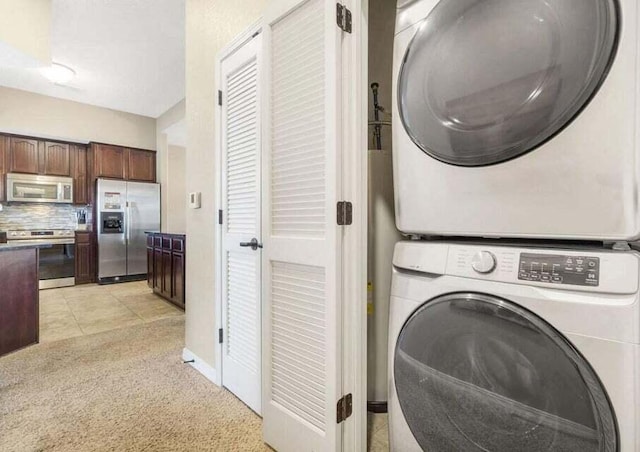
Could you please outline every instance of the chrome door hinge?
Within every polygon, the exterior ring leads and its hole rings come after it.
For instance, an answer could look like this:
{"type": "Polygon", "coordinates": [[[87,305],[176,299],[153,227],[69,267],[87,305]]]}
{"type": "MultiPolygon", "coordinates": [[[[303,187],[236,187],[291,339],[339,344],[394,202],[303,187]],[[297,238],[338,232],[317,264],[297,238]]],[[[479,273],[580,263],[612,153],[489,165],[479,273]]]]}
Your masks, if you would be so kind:
{"type": "Polygon", "coordinates": [[[218,90],[218,105],[221,106],[222,106],[223,102],[223,94],[221,90],[218,90]]]}
{"type": "Polygon", "coordinates": [[[345,6],[337,2],[337,24],[344,32],[348,33],[352,33],[352,14],[350,10],[345,6]]]}
{"type": "Polygon", "coordinates": [[[218,340],[221,345],[223,342],[223,330],[221,327],[218,331],[218,340]]]}
{"type": "Polygon", "coordinates": [[[221,225],[223,224],[223,210],[218,210],[218,224],[221,225]]]}
{"type": "Polygon", "coordinates": [[[351,225],[353,216],[353,207],[351,202],[345,201],[341,201],[337,203],[337,225],[351,225]]]}
{"type": "Polygon", "coordinates": [[[350,393],[338,400],[337,405],[337,422],[338,424],[342,422],[352,415],[352,394],[350,393]]]}

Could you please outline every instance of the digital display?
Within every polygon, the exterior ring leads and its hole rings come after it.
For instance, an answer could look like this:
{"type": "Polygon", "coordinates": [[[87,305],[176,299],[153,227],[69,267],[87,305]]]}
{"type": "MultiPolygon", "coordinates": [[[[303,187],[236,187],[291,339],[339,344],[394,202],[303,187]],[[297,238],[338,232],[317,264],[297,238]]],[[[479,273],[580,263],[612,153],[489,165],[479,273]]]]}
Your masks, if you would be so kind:
{"type": "Polygon", "coordinates": [[[563,284],[595,287],[599,285],[599,270],[600,260],[598,257],[555,255],[526,253],[521,253],[520,257],[519,266],[518,279],[525,281],[532,281],[556,284],[563,284]]]}

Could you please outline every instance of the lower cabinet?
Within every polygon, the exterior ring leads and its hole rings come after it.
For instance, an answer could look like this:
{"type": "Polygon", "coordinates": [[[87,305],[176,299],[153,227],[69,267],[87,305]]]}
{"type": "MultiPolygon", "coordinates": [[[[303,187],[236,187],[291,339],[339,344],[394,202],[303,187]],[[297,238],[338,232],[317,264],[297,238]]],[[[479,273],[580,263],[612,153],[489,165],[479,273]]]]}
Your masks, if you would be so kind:
{"type": "Polygon", "coordinates": [[[75,262],[75,285],[92,283],[95,282],[95,259],[95,244],[93,232],[89,231],[76,231],[75,262]]]}
{"type": "Polygon", "coordinates": [[[38,278],[38,250],[35,248],[9,249],[0,250],[0,356],[38,342],[39,336],[39,301],[38,278]]]}
{"type": "Polygon", "coordinates": [[[181,308],[185,308],[185,235],[149,233],[147,237],[147,262],[148,274],[147,281],[149,286],[157,294],[170,301],[181,308]]]}

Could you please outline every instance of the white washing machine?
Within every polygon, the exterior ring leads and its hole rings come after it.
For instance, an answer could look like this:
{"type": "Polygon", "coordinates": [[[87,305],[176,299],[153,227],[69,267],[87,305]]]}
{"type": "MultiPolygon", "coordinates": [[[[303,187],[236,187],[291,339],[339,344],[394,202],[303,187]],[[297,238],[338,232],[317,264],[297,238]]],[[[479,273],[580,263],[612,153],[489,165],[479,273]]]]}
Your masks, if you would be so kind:
{"type": "Polygon", "coordinates": [[[509,237],[628,241],[640,238],[640,117],[640,8],[637,0],[399,0],[394,49],[394,79],[393,138],[397,225],[402,232],[419,235],[509,237]]]}
{"type": "Polygon", "coordinates": [[[640,452],[640,310],[639,291],[640,253],[586,249],[532,248],[456,243],[403,242],[396,244],[390,313],[390,359],[389,416],[391,450],[396,452],[431,451],[444,452],[475,451],[510,452],[575,451],[640,452]]]}

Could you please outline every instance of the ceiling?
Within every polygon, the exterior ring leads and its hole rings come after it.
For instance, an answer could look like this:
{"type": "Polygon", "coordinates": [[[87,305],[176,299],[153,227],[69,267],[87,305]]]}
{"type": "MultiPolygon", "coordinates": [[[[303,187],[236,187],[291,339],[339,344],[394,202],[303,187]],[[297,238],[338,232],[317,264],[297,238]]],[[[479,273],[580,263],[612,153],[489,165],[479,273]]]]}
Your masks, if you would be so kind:
{"type": "Polygon", "coordinates": [[[30,68],[0,67],[0,85],[46,95],[156,118],[185,97],[185,37],[185,0],[52,0],[52,36],[51,40],[53,61],[70,67],[76,71],[76,76],[67,86],[55,85],[43,77],[38,69],[30,68]]]}

